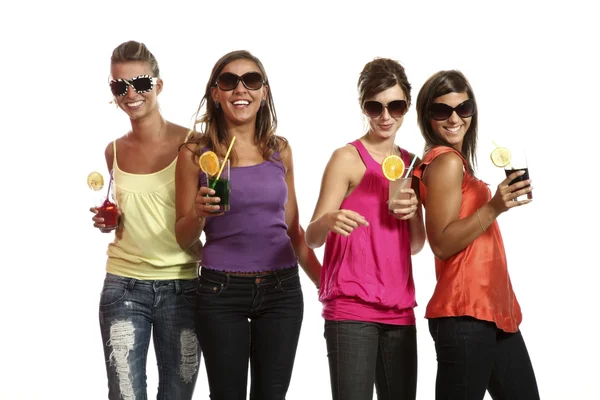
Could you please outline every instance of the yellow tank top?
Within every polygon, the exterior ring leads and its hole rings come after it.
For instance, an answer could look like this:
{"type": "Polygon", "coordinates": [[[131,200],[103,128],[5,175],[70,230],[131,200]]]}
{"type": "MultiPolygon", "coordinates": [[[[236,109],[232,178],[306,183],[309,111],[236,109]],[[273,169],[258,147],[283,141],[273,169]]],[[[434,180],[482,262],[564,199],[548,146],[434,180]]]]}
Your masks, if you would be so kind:
{"type": "Polygon", "coordinates": [[[193,250],[184,251],[178,245],[175,234],[175,170],[177,157],[163,170],[150,174],[132,174],[120,170],[117,161],[116,141],[113,141],[113,181],[115,197],[122,214],[123,231],[120,240],[115,236],[115,240],[109,244],[107,252],[108,257],[106,271],[111,274],[145,280],[194,279],[196,275],[200,252],[193,250]]]}

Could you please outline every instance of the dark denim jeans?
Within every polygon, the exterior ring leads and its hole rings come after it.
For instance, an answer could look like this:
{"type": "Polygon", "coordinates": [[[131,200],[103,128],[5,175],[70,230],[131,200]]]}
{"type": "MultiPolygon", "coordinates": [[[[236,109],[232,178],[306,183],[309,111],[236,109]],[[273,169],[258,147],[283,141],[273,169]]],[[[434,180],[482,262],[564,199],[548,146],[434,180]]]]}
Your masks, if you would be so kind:
{"type": "Polygon", "coordinates": [[[197,322],[199,340],[203,350],[212,400],[245,400],[247,390],[248,362],[250,358],[250,400],[284,400],[289,386],[303,317],[303,298],[297,266],[261,276],[238,276],[202,268],[198,284],[197,303],[197,322]]]}
{"type": "Polygon", "coordinates": [[[145,281],[108,274],[105,279],[100,301],[99,317],[107,370],[109,391],[108,398],[112,400],[134,399],[147,400],[146,367],[147,354],[152,335],[159,373],[158,400],[188,400],[192,398],[199,367],[201,355],[194,323],[194,308],[197,280],[163,280],[145,281]]]}
{"type": "Polygon", "coordinates": [[[416,399],[417,375],[417,350],[416,327],[412,325],[403,326],[355,321],[327,321],[325,323],[325,337],[327,344],[331,385],[333,400],[372,400],[375,384],[378,400],[412,400],[416,399]]]}
{"type": "Polygon", "coordinates": [[[429,319],[429,329],[435,343],[438,366],[436,384],[436,400],[483,400],[487,389],[493,400],[539,400],[539,395],[535,375],[521,332],[508,333],[498,329],[494,323],[469,317],[446,317],[429,319]]]}

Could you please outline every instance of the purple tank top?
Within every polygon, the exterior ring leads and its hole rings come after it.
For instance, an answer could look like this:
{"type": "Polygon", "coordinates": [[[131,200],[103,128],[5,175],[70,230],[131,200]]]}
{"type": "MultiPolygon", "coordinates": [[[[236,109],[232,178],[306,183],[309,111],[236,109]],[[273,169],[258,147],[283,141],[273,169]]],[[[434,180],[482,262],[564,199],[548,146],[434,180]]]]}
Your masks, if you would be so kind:
{"type": "MultiPolygon", "coordinates": [[[[287,185],[285,179],[285,169],[276,151],[273,155],[273,161],[265,161],[259,165],[240,167],[232,167],[230,171],[231,187],[230,210],[219,216],[207,218],[204,230],[206,238],[202,254],[201,265],[206,268],[228,272],[258,272],[292,267],[297,264],[297,258],[287,232],[287,226],[285,216],[285,205],[287,201],[287,185]]],[[[206,176],[201,172],[200,184],[206,187],[206,176]]]]}

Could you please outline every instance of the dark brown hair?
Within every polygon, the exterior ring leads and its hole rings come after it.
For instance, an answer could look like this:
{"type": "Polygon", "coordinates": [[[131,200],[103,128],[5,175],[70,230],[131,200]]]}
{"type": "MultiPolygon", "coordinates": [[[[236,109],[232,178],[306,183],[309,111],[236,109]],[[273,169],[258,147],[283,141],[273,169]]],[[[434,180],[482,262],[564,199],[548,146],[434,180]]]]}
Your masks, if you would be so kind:
{"type": "MultiPolygon", "coordinates": [[[[433,130],[429,113],[429,108],[436,98],[443,96],[449,93],[466,93],[469,99],[473,100],[475,104],[475,109],[477,110],[476,100],[471,86],[466,77],[459,70],[444,70],[436,73],[427,80],[420,90],[417,99],[417,112],[418,124],[422,135],[425,141],[425,153],[435,147],[440,146],[444,146],[453,147],[445,139],[436,134],[433,130]]],[[[473,175],[477,162],[475,153],[477,144],[478,112],[476,111],[472,118],[470,126],[464,137],[461,152],[467,162],[469,172],[473,175]]]]}
{"type": "Polygon", "coordinates": [[[392,87],[398,84],[404,92],[408,107],[411,103],[411,86],[407,78],[404,67],[398,62],[387,58],[375,58],[374,60],[366,64],[360,74],[358,81],[359,104],[362,108],[364,102],[368,99],[373,97],[379,93],[392,87]]]}

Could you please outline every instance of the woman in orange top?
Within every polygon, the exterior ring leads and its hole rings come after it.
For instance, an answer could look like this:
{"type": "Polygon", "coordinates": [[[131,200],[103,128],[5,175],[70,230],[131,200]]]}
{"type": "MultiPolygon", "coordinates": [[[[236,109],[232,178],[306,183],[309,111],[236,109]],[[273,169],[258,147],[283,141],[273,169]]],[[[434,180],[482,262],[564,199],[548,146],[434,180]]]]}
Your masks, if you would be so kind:
{"type": "Polygon", "coordinates": [[[540,399],[533,369],[519,326],[522,318],[520,308],[511,285],[502,238],[496,218],[505,211],[530,203],[530,199],[517,201],[517,197],[531,192],[530,180],[508,184],[524,172],[515,172],[500,183],[493,198],[487,185],[474,176],[475,157],[477,138],[477,110],[475,98],[470,84],[460,71],[439,71],[428,79],[418,94],[417,103],[418,124],[426,143],[424,159],[414,174],[420,181],[421,197],[426,210],[426,230],[431,248],[435,256],[437,284],[426,310],[430,331],[435,343],[438,364],[436,384],[436,399],[482,400],[488,390],[493,399],[540,399]]]}

